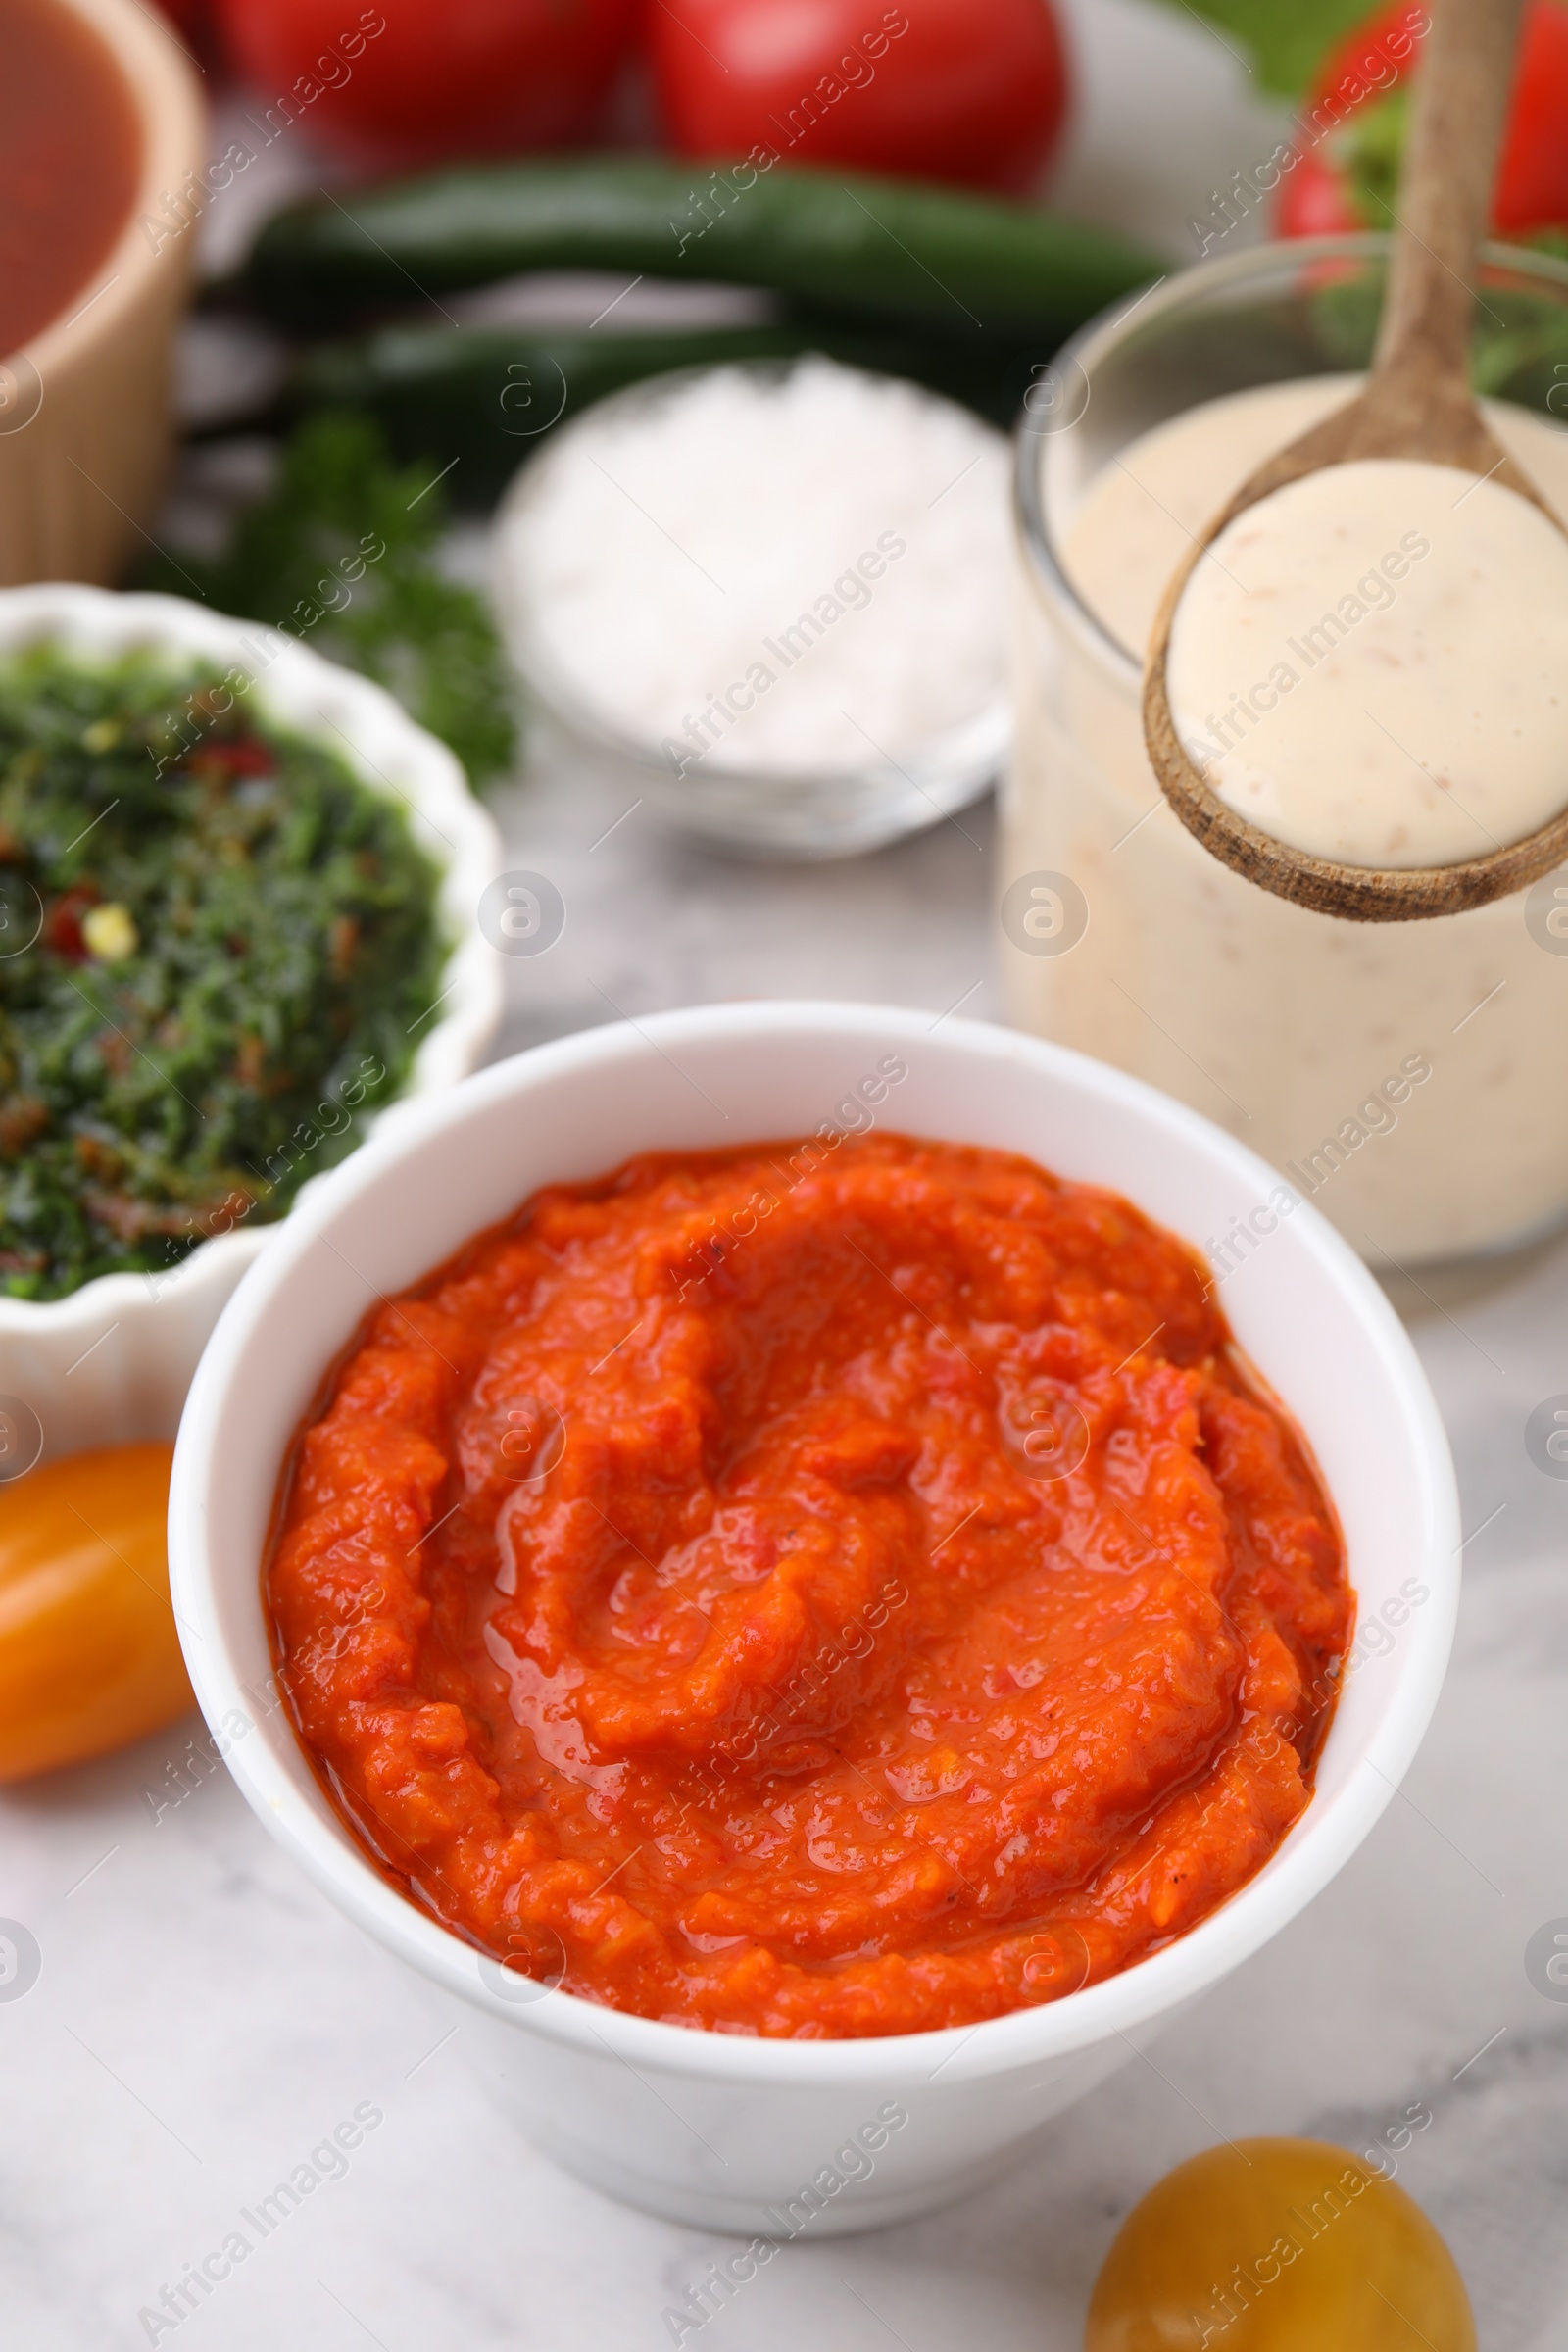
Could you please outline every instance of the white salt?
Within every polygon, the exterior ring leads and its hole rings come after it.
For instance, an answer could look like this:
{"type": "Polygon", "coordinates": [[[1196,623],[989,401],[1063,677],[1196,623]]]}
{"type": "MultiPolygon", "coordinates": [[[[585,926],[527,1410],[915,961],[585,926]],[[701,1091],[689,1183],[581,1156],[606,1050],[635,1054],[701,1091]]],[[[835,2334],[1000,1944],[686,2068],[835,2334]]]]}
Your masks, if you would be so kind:
{"type": "Polygon", "coordinates": [[[808,358],[780,373],[730,366],[588,412],[528,466],[504,506],[497,534],[497,592],[504,622],[525,667],[541,672],[587,716],[619,737],[663,745],[665,757],[760,773],[848,771],[906,752],[978,716],[1003,691],[1008,459],[1004,439],[964,410],[908,384],[808,358]]]}

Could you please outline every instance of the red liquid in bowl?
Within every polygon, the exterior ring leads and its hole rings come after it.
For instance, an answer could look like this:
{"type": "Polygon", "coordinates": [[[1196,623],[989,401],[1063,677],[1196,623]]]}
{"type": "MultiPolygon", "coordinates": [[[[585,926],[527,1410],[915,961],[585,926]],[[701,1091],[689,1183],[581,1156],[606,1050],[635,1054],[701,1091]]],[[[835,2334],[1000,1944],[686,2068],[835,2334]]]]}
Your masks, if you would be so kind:
{"type": "Polygon", "coordinates": [[[91,280],[107,260],[134,204],[141,164],[141,130],[128,87],[108,48],[85,22],[54,0],[0,0],[0,356],[19,349],[91,291],[91,280]]]}

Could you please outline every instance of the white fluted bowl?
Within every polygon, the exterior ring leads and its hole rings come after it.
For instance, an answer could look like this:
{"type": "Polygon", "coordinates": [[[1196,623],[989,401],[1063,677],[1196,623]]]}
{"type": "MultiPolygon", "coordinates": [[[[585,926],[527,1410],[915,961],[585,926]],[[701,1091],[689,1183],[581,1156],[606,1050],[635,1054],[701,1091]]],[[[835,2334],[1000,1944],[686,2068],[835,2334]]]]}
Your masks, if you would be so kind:
{"type": "MultiPolygon", "coordinates": [[[[79,585],[52,584],[0,591],[0,660],[43,640],[69,655],[106,660],[142,650],[247,669],[258,717],[319,740],[341,756],[362,784],[405,807],[414,840],[443,870],[437,915],[453,945],[442,973],[441,1015],[422,1040],[400,1099],[367,1124],[367,1131],[411,1101],[447,1090],[476,1067],[495,1033],[502,1009],[501,961],[476,927],[476,904],[501,862],[501,839],[449,749],[416,724],[384,689],[328,662],[291,636],[174,598],[113,593],[79,585]]],[[[282,1226],[250,1226],[204,1242],[171,1272],[112,1274],[92,1280],[62,1299],[38,1302],[0,1298],[0,1389],[37,1418],[45,1459],[99,1446],[172,1436],[201,1348],[241,1275],[282,1226]]]]}

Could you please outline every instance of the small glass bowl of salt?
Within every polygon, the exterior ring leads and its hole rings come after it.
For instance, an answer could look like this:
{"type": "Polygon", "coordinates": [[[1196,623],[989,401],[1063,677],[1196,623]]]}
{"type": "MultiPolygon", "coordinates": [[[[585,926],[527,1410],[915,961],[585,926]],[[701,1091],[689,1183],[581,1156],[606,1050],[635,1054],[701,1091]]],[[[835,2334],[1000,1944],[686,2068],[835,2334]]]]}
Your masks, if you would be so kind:
{"type": "Polygon", "coordinates": [[[1009,537],[1006,440],[967,411],[912,385],[811,357],[676,371],[605,399],[559,432],[520,472],[498,515],[493,578],[503,633],[531,697],[681,829],[743,855],[804,859],[853,855],[922,829],[979,797],[1002,769],[1011,741],[1004,647],[1009,537]]]}

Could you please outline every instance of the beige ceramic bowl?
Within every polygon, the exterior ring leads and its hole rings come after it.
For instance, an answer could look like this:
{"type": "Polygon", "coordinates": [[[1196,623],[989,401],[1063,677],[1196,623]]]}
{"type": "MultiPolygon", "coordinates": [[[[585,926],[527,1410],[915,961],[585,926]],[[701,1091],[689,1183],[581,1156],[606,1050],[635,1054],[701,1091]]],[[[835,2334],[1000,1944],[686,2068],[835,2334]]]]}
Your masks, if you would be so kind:
{"type": "Polygon", "coordinates": [[[171,201],[194,216],[205,164],[205,119],[198,82],[185,54],[153,9],[132,0],[57,0],[87,24],[110,50],[126,83],[141,129],[141,170],[136,194],[118,240],[94,279],[72,293],[68,309],[20,352],[0,357],[0,587],[55,578],[113,584],[161,495],[172,440],[171,369],[172,343],[192,280],[196,228],[150,234],[142,220],[165,221],[171,201]]]}

